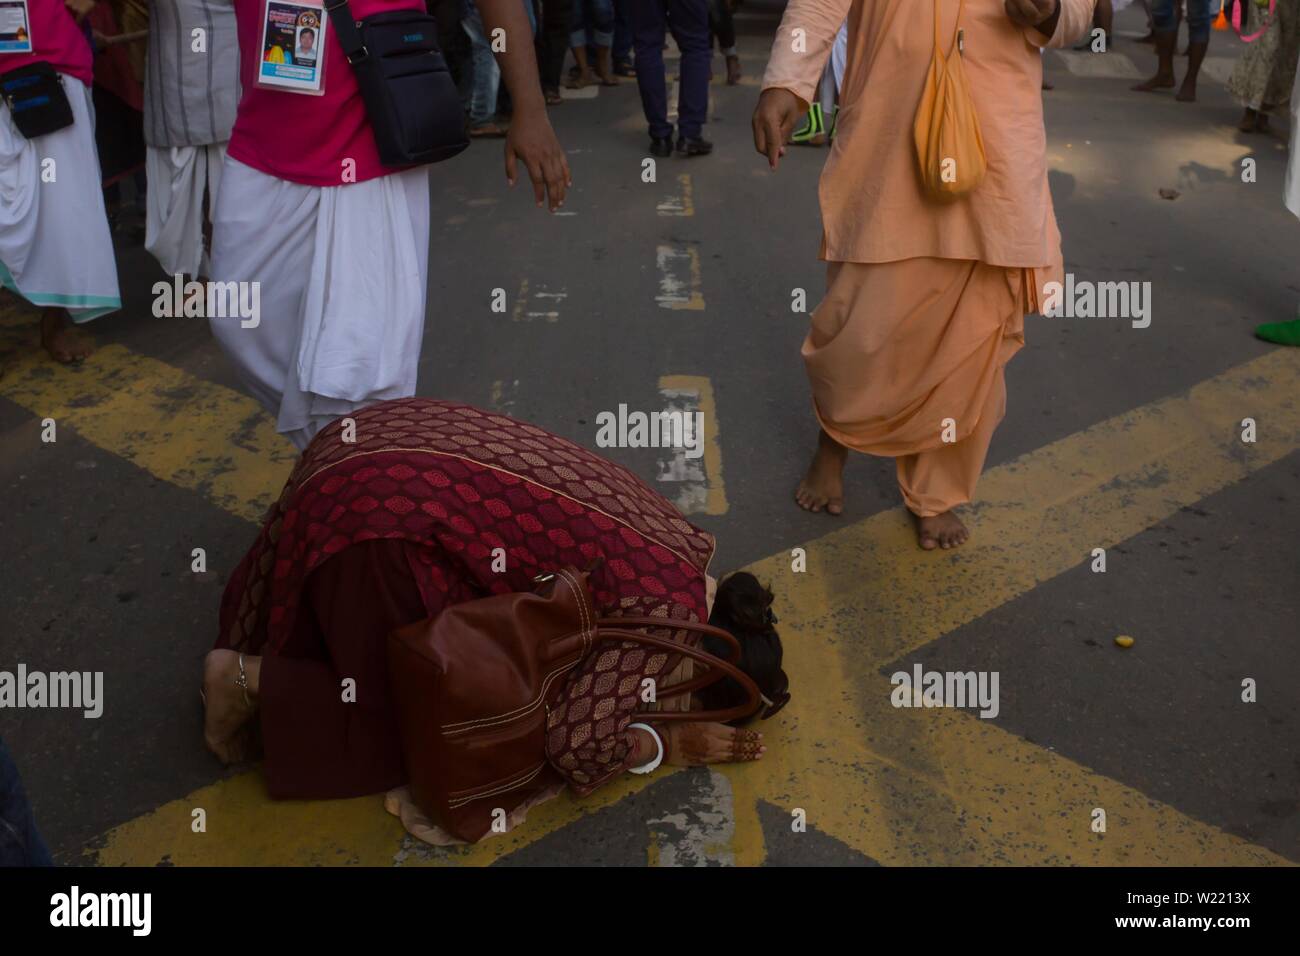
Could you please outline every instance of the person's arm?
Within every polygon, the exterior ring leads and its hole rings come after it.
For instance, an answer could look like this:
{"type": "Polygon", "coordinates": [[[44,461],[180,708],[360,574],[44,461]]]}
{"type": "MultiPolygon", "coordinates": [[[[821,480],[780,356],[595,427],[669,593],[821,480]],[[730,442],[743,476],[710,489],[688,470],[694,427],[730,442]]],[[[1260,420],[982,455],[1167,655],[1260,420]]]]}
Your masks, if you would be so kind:
{"type": "Polygon", "coordinates": [[[852,4],[852,0],[790,0],[778,29],[762,84],[763,89],[752,120],[752,128],[756,150],[767,157],[771,168],[776,169],[780,155],[784,155],[784,143],[801,115],[808,110],[836,36],[852,4]]]}
{"type": "MultiPolygon", "coordinates": [[[[698,766],[716,763],[747,762],[761,759],[766,749],[762,742],[762,734],[716,722],[688,722],[661,723],[655,727],[664,744],[664,764],[678,766],[698,766]]],[[[644,766],[655,758],[659,747],[651,735],[641,728],[629,728],[631,744],[625,763],[628,769],[644,766]]],[[[653,727],[653,715],[646,715],[653,727]]]]}
{"type": "Polygon", "coordinates": [[[531,28],[520,0],[476,0],[490,43],[495,29],[504,29],[505,47],[496,57],[513,104],[513,116],[505,142],[505,164],[507,181],[513,187],[517,174],[517,162],[522,162],[528,172],[538,207],[548,198],[552,213],[562,206],[571,178],[564,153],[550,124],[540,86],[531,28]]]}
{"type": "Polygon", "coordinates": [[[87,16],[96,5],[99,0],[65,0],[65,5],[73,16],[75,20],[79,23],[87,16]]]}
{"type": "Polygon", "coordinates": [[[1061,48],[1071,44],[1083,37],[1092,24],[1096,0],[1004,0],[1004,8],[1009,19],[1022,29],[1030,43],[1041,48],[1061,48]]]}

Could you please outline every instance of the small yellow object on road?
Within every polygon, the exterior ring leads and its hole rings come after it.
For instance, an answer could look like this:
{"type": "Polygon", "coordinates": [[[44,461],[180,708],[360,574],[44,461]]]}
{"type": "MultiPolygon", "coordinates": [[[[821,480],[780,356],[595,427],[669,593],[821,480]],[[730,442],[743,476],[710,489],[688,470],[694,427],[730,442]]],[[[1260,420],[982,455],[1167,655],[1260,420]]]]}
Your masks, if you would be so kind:
{"type": "Polygon", "coordinates": [[[1122,648],[1128,648],[1134,645],[1134,640],[1131,636],[1123,635],[1115,637],[1115,644],[1122,648]]]}

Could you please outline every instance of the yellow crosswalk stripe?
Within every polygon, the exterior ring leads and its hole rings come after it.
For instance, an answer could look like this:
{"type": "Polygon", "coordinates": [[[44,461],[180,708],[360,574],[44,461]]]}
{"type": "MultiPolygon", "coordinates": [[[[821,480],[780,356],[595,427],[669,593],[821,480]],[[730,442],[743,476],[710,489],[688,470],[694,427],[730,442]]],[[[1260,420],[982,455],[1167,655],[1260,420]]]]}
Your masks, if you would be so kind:
{"type": "MultiPolygon", "coordinates": [[[[954,553],[922,554],[902,513],[891,511],[851,524],[806,545],[810,571],[793,575],[786,550],[751,567],[776,587],[796,702],[765,728],[770,752],[761,764],[726,768],[735,801],[735,856],[738,863],[761,863],[764,843],[756,811],[758,801],[807,812],[809,825],[884,863],[979,863],[1220,864],[1285,863],[1280,857],[979,719],[945,709],[895,711],[880,667],[1085,561],[1090,549],[1117,543],[1300,448],[1300,369],[1293,354],[1279,349],[1204,382],[1187,392],[1120,415],[989,471],[982,481],[972,544],[954,553]],[[1243,446],[1236,429],[1245,416],[1258,421],[1259,442],[1243,446]],[[1108,811],[1109,833],[1093,834],[1087,826],[1094,806],[1108,811]]],[[[100,841],[94,857],[101,863],[251,863],[388,863],[403,854],[403,833],[375,799],[272,804],[254,773],[223,780],[112,830],[100,841]],[[202,805],[208,812],[208,834],[190,832],[190,811],[202,805]]],[[[642,782],[623,779],[582,802],[563,797],[533,811],[525,827],[476,847],[407,855],[405,862],[486,864],[634,793],[642,782]]],[[[157,391],[139,386],[132,393],[144,406],[117,410],[142,422],[157,391]]],[[[175,435],[183,443],[194,435],[186,428],[175,435]]],[[[90,424],[112,431],[95,415],[90,424]]],[[[79,408],[67,411],[75,428],[79,408]]]]}
{"type": "MultiPolygon", "coordinates": [[[[69,426],[78,436],[174,485],[196,491],[223,509],[251,521],[259,521],[277,494],[297,455],[256,401],[225,387],[204,381],[162,362],[136,354],[118,345],[101,346],[80,367],[59,366],[32,347],[17,349],[16,358],[6,362],[0,382],[0,396],[28,409],[35,417],[54,419],[60,431],[69,426]]],[[[17,332],[11,325],[6,336],[12,344],[17,332]]]]}

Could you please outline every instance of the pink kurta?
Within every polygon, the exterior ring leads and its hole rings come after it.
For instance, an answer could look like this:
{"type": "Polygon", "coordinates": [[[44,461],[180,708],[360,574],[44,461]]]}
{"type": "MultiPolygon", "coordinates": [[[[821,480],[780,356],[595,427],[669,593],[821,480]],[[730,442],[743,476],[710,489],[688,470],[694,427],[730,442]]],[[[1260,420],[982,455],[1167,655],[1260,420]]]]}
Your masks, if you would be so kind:
{"type": "MultiPolygon", "coordinates": [[[[790,0],[774,43],[763,86],[786,88],[810,104],[840,24],[849,17],[848,51],[834,141],[818,189],[824,226],[822,257],[831,261],[873,263],[920,257],[973,260],[1008,267],[1060,268],[1060,238],[1049,192],[1041,91],[1042,67],[1039,47],[1061,47],[1083,36],[1091,22],[1095,0],[1063,0],[1055,35],[1049,40],[1035,30],[1018,28],[1006,17],[1003,0],[966,0],[960,22],[965,34],[964,61],[988,156],[988,176],[972,196],[949,204],[932,202],[922,193],[912,135],[914,115],[925,84],[934,44],[933,0],[790,0]],[[796,52],[795,29],[804,30],[804,52],[796,52]]],[[[942,0],[941,34],[947,44],[957,25],[959,0],[942,0]]]]}

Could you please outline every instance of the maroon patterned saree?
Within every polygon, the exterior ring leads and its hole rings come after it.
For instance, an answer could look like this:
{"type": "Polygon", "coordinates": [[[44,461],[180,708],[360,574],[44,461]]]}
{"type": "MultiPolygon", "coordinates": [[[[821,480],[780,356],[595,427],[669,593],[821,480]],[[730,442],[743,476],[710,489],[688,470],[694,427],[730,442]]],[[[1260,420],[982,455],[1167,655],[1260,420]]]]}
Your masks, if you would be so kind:
{"type": "MultiPolygon", "coordinates": [[[[457,403],[411,398],[380,403],[354,413],[355,442],[347,442],[343,419],[322,430],[300,458],[254,544],[231,577],[223,596],[218,646],[274,657],[292,637],[308,576],[333,556],[359,542],[388,538],[408,542],[411,568],[429,614],[456,602],[495,593],[532,590],[535,575],[570,565],[586,567],[599,560],[590,581],[601,614],[655,616],[670,620],[706,620],[705,571],[714,549],[712,536],[693,526],[665,499],[624,468],[533,425],[457,403]]],[[[574,671],[549,723],[548,756],[574,789],[584,794],[621,771],[628,747],[625,730],[638,709],[641,680],[666,673],[674,663],[664,655],[630,645],[600,649],[574,671]]]]}

